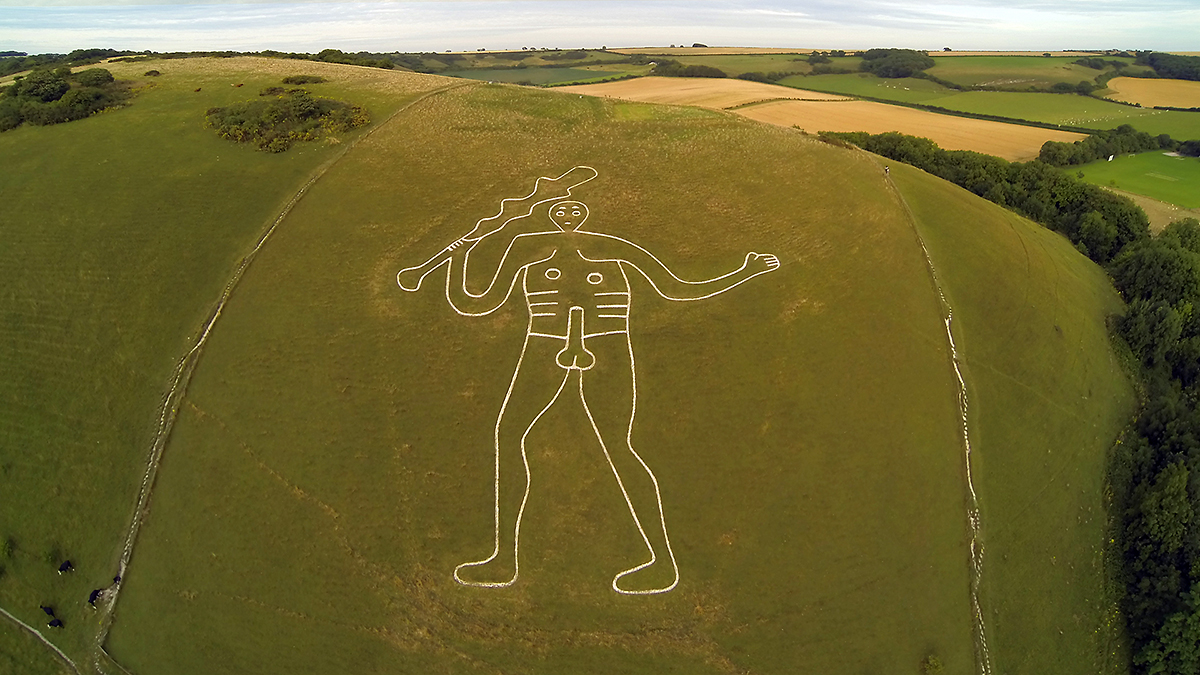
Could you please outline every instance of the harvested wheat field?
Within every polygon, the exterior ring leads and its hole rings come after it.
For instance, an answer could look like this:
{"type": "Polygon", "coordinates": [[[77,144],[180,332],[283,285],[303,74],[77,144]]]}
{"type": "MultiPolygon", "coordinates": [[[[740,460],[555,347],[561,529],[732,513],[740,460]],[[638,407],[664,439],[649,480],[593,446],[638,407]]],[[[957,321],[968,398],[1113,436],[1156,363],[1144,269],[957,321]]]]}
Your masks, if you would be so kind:
{"type": "Polygon", "coordinates": [[[596,96],[644,102],[680,105],[690,105],[718,109],[724,109],[755,102],[786,98],[811,101],[841,101],[849,99],[839,95],[800,90],[789,87],[737,79],[708,78],[644,77],[614,82],[561,87],[556,90],[596,96]]]}
{"type": "Polygon", "coordinates": [[[1108,86],[1112,91],[1106,98],[1119,101],[1138,104],[1144,107],[1158,106],[1184,108],[1200,107],[1200,82],[1174,79],[1153,79],[1126,77],[1118,77],[1109,81],[1108,86]]]}
{"type": "Polygon", "coordinates": [[[1011,161],[1023,161],[1035,158],[1046,141],[1071,142],[1082,139],[1085,135],[1046,129],[938,114],[878,103],[850,100],[838,102],[803,101],[779,101],[738,109],[738,113],[752,119],[782,126],[794,126],[811,133],[823,131],[845,132],[860,131],[875,133],[894,131],[930,139],[946,150],[969,150],[998,156],[1011,161]]]}

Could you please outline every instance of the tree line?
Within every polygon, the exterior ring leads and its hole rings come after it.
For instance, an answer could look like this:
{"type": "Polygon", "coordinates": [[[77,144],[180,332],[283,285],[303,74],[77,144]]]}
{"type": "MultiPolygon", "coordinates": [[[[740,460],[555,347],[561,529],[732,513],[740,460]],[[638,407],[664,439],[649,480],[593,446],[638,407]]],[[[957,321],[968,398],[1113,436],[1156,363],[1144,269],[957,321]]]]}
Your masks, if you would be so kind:
{"type": "Polygon", "coordinates": [[[1130,200],[1083,181],[1043,162],[1011,163],[1000,158],[970,151],[949,151],[939,148],[933,141],[894,132],[873,135],[862,132],[846,133],[821,133],[823,138],[852,144],[885,157],[910,164],[956,184],[986,199],[1064,234],[1081,252],[1100,264],[1106,264],[1129,243],[1148,237],[1148,220],[1143,211],[1130,200]]]}
{"type": "Polygon", "coordinates": [[[1130,154],[1155,150],[1175,151],[1187,156],[1200,156],[1200,140],[1177,141],[1167,134],[1152,135],[1138,131],[1130,125],[1124,124],[1112,130],[1104,130],[1091,133],[1087,138],[1070,143],[1051,141],[1044,143],[1039,154],[1039,160],[1056,167],[1080,165],[1121,154],[1130,154]]]}
{"type": "MultiPolygon", "coordinates": [[[[1157,236],[1150,236],[1144,213],[1129,200],[1080,181],[1042,161],[1015,163],[973,152],[942,150],[929,140],[894,133],[880,134],[821,134],[829,142],[850,143],[889,158],[911,164],[1063,233],[1084,253],[1105,267],[1128,306],[1125,314],[1116,321],[1114,329],[1140,373],[1145,405],[1116,447],[1109,466],[1109,485],[1112,492],[1113,548],[1120,561],[1121,607],[1132,649],[1132,670],[1138,675],[1194,675],[1200,672],[1200,411],[1196,408],[1200,395],[1200,220],[1186,219],[1172,223],[1157,236]]],[[[1125,129],[1097,142],[1160,142],[1158,137],[1142,138],[1125,129]]]]}

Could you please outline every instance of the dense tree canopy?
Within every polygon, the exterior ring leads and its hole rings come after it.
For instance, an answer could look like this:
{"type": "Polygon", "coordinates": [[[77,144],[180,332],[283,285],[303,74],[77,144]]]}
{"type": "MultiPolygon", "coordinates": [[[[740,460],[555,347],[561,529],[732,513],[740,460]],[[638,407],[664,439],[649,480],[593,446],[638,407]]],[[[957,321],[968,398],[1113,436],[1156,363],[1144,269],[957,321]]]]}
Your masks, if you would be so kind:
{"type": "Polygon", "coordinates": [[[871,49],[862,54],[861,70],[886,78],[898,78],[909,77],[934,66],[936,62],[924,52],[905,49],[871,49]]]}

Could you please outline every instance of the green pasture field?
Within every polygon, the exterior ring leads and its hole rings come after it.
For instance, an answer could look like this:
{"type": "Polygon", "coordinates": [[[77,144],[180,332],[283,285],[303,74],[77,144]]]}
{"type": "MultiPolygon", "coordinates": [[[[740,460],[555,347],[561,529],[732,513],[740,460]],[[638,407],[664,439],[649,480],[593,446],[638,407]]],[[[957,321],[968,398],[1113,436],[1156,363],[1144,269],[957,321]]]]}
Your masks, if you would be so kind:
{"type": "Polygon", "coordinates": [[[1084,180],[1097,185],[1110,186],[1187,208],[1200,208],[1200,158],[1169,156],[1159,150],[1135,155],[1118,156],[1112,161],[1098,161],[1071,169],[1083,173],[1084,180]]]}
{"type": "Polygon", "coordinates": [[[982,503],[985,550],[985,602],[996,673],[1126,673],[1120,654],[1121,634],[1112,601],[1105,593],[1104,562],[1105,513],[1104,480],[1107,452],[1135,409],[1134,395],[1109,346],[1105,319],[1122,311],[1122,304],[1103,271],[1077,252],[1065,238],[981,200],[949,183],[930,180],[916,169],[893,162],[890,173],[913,212],[953,310],[956,342],[963,355],[970,402],[975,481],[982,503]]]}
{"type": "MultiPolygon", "coordinates": [[[[1166,111],[1124,105],[1091,96],[1037,92],[973,91],[960,92],[920,78],[885,79],[862,73],[847,75],[794,76],[782,79],[777,84],[803,89],[856,96],[863,96],[906,103],[919,103],[968,113],[992,115],[1047,123],[1096,129],[1111,129],[1126,123],[1153,135],[1167,133],[1177,140],[1200,138],[1200,112],[1166,111]]],[[[1035,58],[1031,57],[960,57],[964,58],[1035,58]]]]}
{"type": "MultiPolygon", "coordinates": [[[[574,68],[531,68],[518,69],[472,70],[444,71],[443,75],[474,80],[513,83],[529,83],[537,85],[549,85],[585,82],[619,76],[627,73],[627,69],[615,68],[611,70],[574,68]]],[[[648,68],[641,66],[636,72],[643,75],[648,68]]]]}
{"type": "Polygon", "coordinates": [[[249,271],[205,352],[166,455],[145,535],[137,551],[108,648],[131,672],[282,673],[363,672],[686,673],[915,672],[922,657],[935,651],[951,673],[972,670],[965,511],[955,389],[937,302],[909,222],[891,198],[875,163],[796,133],[713,112],[625,103],[496,85],[458,89],[423,100],[360,145],[311,189],[249,271]],[[657,474],[683,580],[670,594],[639,598],[612,593],[611,575],[641,556],[636,531],[575,397],[562,400],[530,435],[529,455],[535,483],[523,532],[521,578],[509,589],[463,588],[450,578],[454,565],[490,551],[493,423],[521,346],[525,311],[516,301],[493,316],[472,320],[451,312],[434,276],[418,294],[396,288],[396,270],[420,262],[494,212],[502,198],[525,195],[538,175],[556,175],[579,163],[594,166],[600,177],[576,192],[591,208],[590,228],[630,238],[661,256],[682,277],[695,279],[731,271],[749,250],[779,254],[781,269],[704,302],[677,304],[658,299],[644,282],[634,284],[639,410],[632,437],[657,474]]]}
{"type": "Polygon", "coordinates": [[[66,627],[48,635],[74,659],[83,660],[90,651],[99,618],[85,603],[91,590],[111,584],[157,423],[160,407],[176,362],[185,354],[239,261],[298,189],[319,166],[339,153],[339,144],[301,144],[286,154],[270,155],[220,139],[203,125],[205,109],[249,98],[295,71],[323,74],[332,81],[313,88],[320,93],[353,98],[381,120],[419,89],[442,85],[443,79],[333,65],[251,59],[169,61],[111,65],[114,75],[153,84],[123,109],[51,127],[22,127],[0,134],[0,154],[6,161],[0,196],[5,208],[0,271],[0,469],[0,543],[10,538],[16,545],[0,579],[0,605],[32,626],[45,626],[39,603],[55,606],[66,627]],[[76,572],[60,576],[55,571],[65,558],[73,561],[76,572]],[[141,77],[151,67],[164,73],[156,79],[141,77]],[[368,77],[353,88],[338,81],[368,77]]]}
{"type": "Polygon", "coordinates": [[[425,66],[442,75],[451,71],[496,68],[507,68],[517,64],[522,64],[529,67],[550,66],[568,66],[583,62],[606,61],[624,61],[628,59],[627,55],[595,50],[586,50],[585,58],[568,60],[545,58],[554,52],[527,51],[493,53],[489,52],[471,52],[456,54],[454,59],[448,62],[438,58],[426,57],[421,60],[425,66]]]}
{"type": "Polygon", "coordinates": [[[1155,114],[1144,117],[1130,123],[1139,130],[1155,135],[1165,133],[1177,140],[1195,140],[1200,139],[1200,112],[1172,111],[1154,111],[1155,114]]]}
{"type": "MultiPolygon", "coordinates": [[[[931,75],[964,86],[985,86],[1016,89],[1026,89],[1030,87],[1047,88],[1058,82],[1076,84],[1081,81],[1092,81],[1104,71],[1074,64],[1078,57],[996,56],[937,56],[935,60],[936,65],[925,72],[931,75]]],[[[1133,61],[1127,58],[1103,57],[1107,60],[1133,61]]]]}
{"type": "Polygon", "coordinates": [[[1034,92],[1013,92],[981,91],[955,92],[950,90],[945,97],[928,99],[922,103],[970,113],[993,115],[1056,124],[1096,129],[1114,128],[1122,124],[1130,124],[1136,127],[1145,119],[1154,116],[1156,111],[1118,104],[1093,97],[1074,94],[1058,94],[1034,92]]]}
{"type": "MultiPolygon", "coordinates": [[[[67,675],[70,671],[47,647],[26,631],[4,619],[0,621],[0,672],[27,675],[67,675]]],[[[36,625],[44,626],[45,622],[41,621],[36,625]]]]}
{"type": "Polygon", "coordinates": [[[936,98],[942,97],[953,91],[931,81],[917,78],[899,78],[893,79],[881,78],[869,73],[793,76],[778,80],[778,84],[801,89],[858,96],[864,96],[882,99],[912,103],[923,103],[936,98]]]}
{"type": "MultiPolygon", "coordinates": [[[[747,54],[745,55],[725,55],[665,56],[660,58],[675,60],[685,65],[703,65],[718,68],[732,78],[747,72],[807,72],[811,69],[804,54],[747,54]]],[[[852,66],[838,63],[843,67],[857,68],[859,59],[853,59],[857,62],[852,66]]],[[[836,59],[835,61],[847,61],[851,59],[836,59]]]]}

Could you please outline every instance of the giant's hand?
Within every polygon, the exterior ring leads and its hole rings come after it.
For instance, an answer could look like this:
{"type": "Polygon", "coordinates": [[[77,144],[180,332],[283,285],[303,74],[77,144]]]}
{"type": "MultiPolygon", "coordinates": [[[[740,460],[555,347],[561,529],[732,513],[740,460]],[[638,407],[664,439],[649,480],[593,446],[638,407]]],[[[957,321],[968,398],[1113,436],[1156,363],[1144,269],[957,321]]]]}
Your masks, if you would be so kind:
{"type": "Polygon", "coordinates": [[[775,270],[780,266],[780,262],[776,256],[771,254],[762,254],[755,252],[751,252],[747,254],[743,267],[750,277],[775,270]]]}
{"type": "Polygon", "coordinates": [[[430,272],[450,260],[453,252],[466,244],[465,240],[461,239],[452,243],[444,249],[421,265],[403,269],[397,275],[397,282],[400,288],[406,291],[413,292],[419,290],[422,281],[430,272]]]}

